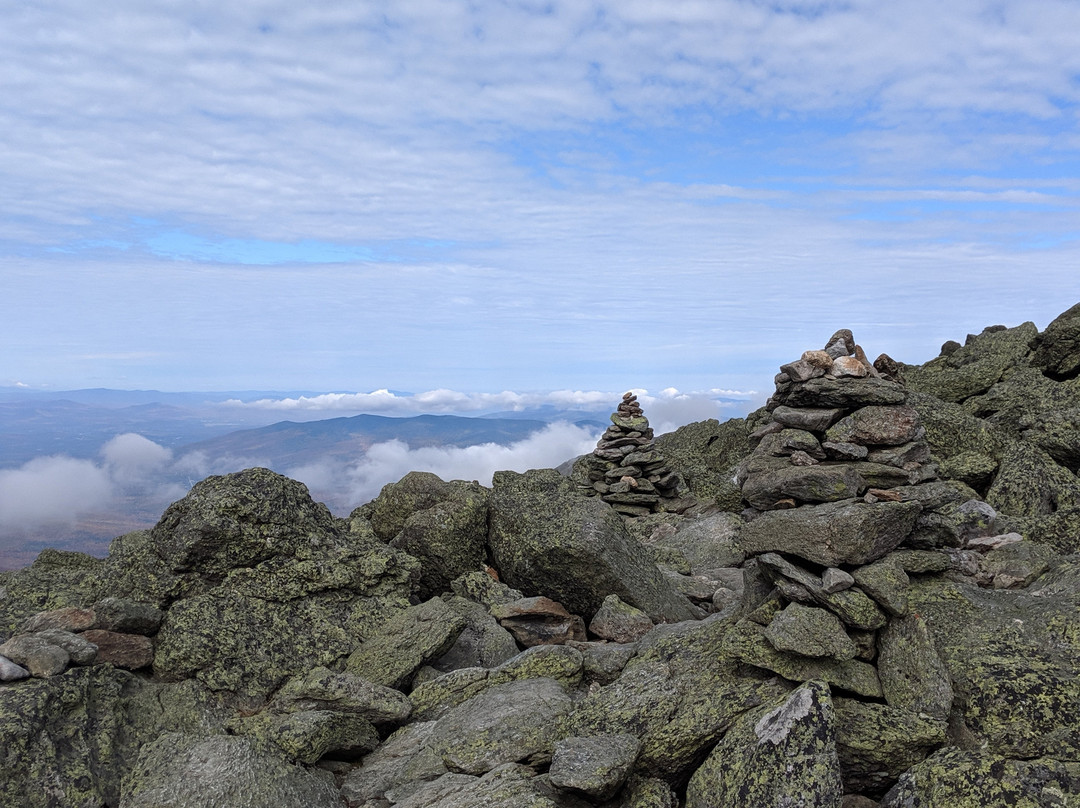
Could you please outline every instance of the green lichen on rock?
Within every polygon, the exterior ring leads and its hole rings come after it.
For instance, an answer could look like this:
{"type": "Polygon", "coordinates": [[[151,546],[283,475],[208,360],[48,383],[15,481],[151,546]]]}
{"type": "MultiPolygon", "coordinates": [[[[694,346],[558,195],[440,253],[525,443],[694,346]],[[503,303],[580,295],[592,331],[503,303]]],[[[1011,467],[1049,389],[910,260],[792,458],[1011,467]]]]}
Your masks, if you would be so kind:
{"type": "Polygon", "coordinates": [[[30,566],[6,573],[0,598],[0,643],[14,634],[18,626],[27,618],[39,612],[66,607],[83,607],[94,603],[106,592],[103,588],[104,561],[82,553],[44,549],[30,566]]]}
{"type": "Polygon", "coordinates": [[[277,714],[266,712],[231,722],[229,729],[253,739],[260,750],[283,753],[291,760],[308,765],[313,764],[331,752],[336,759],[354,759],[375,749],[380,741],[379,734],[373,725],[359,714],[326,710],[309,710],[291,713],[277,714]]]}
{"type": "Polygon", "coordinates": [[[1080,614],[1080,571],[1074,563],[1059,563],[1025,591],[992,590],[930,577],[912,582],[911,607],[924,618],[942,661],[947,668],[955,695],[953,706],[974,743],[984,743],[990,752],[1010,757],[1032,758],[1047,755],[1080,760],[1080,728],[1073,722],[1062,722],[1059,716],[1080,714],[1080,637],[1073,627],[1080,614]]]}
{"type": "Polygon", "coordinates": [[[984,808],[988,806],[1012,806],[1016,808],[1070,808],[1080,803],[1080,764],[1049,759],[1011,760],[988,751],[964,750],[948,748],[939,751],[912,767],[881,801],[881,808],[984,808]]]}
{"type": "Polygon", "coordinates": [[[946,722],[881,704],[845,698],[834,698],[833,703],[836,716],[836,743],[846,791],[850,793],[880,793],[892,786],[900,775],[946,742],[946,722]]]}
{"type": "Polygon", "coordinates": [[[461,614],[448,606],[439,598],[433,598],[428,601],[395,614],[375,628],[361,646],[351,654],[346,662],[346,670],[377,684],[398,688],[404,687],[419,668],[448,651],[467,623],[461,614]]]}
{"type": "Polygon", "coordinates": [[[807,682],[770,709],[755,710],[737,721],[690,780],[686,794],[686,808],[713,808],[726,805],[787,806],[794,808],[840,808],[843,791],[835,734],[836,719],[828,686],[821,682],[807,682]]]}
{"type": "Polygon", "coordinates": [[[712,419],[687,425],[656,438],[655,445],[667,461],[669,467],[681,476],[695,498],[703,502],[715,503],[723,510],[737,513],[742,510],[740,489],[732,481],[736,465],[754,449],[749,436],[753,428],[751,419],[731,419],[721,423],[712,419]]]}

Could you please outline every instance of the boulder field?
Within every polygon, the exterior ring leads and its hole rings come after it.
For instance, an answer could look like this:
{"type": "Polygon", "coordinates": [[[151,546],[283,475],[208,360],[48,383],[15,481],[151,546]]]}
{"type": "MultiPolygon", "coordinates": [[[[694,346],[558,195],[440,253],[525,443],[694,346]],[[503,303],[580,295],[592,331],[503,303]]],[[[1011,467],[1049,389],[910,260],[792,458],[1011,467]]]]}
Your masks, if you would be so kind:
{"type": "Polygon", "coordinates": [[[1035,325],[992,326],[919,366],[868,356],[846,329],[781,368],[768,405],[744,419],[699,422],[655,438],[633,396],[624,397],[596,451],[559,471],[498,472],[489,487],[412,472],[345,518],[336,518],[299,483],[262,468],[206,479],[166,510],[156,527],[116,538],[106,559],[46,550],[26,569],[0,574],[0,804],[30,808],[743,808],[1057,808],[1080,803],[1080,304],[1039,332],[1035,325]]]}

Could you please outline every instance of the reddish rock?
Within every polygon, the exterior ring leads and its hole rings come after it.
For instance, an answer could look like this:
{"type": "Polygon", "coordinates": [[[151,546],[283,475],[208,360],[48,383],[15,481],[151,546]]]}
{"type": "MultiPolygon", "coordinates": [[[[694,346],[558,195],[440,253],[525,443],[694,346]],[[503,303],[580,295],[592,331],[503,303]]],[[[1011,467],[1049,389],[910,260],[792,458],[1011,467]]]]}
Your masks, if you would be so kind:
{"type": "Polygon", "coordinates": [[[145,636],[94,629],[83,632],[81,636],[98,646],[97,663],[108,663],[127,670],[136,670],[151,666],[153,659],[153,645],[151,640],[145,636]]]}
{"type": "Polygon", "coordinates": [[[491,613],[505,629],[509,631],[521,645],[527,648],[539,645],[564,644],[569,641],[583,641],[587,639],[584,622],[580,616],[569,613],[563,605],[545,597],[531,597],[491,607],[491,613]]]}
{"type": "Polygon", "coordinates": [[[72,632],[80,632],[92,627],[97,619],[94,610],[75,607],[66,607],[53,610],[40,612],[27,619],[21,627],[21,631],[25,633],[37,632],[50,629],[59,629],[72,632]]]}

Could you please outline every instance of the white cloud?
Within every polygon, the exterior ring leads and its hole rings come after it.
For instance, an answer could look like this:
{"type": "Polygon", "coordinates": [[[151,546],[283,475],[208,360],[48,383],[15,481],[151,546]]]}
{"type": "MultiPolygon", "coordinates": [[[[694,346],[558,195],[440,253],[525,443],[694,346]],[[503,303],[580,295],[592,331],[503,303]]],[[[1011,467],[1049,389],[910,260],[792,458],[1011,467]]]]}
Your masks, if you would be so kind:
{"type": "Polygon", "coordinates": [[[17,530],[38,525],[73,523],[78,515],[106,508],[111,504],[116,493],[116,485],[106,470],[92,461],[75,459],[63,456],[48,456],[34,459],[17,469],[0,471],[0,529],[17,530]]]}
{"type": "Polygon", "coordinates": [[[112,478],[116,482],[128,485],[141,483],[162,470],[168,465],[172,458],[172,451],[136,433],[125,433],[115,437],[102,446],[101,454],[105,461],[105,467],[112,478]]]}
{"type": "Polygon", "coordinates": [[[398,480],[410,471],[429,471],[446,480],[459,479],[479,481],[482,485],[490,485],[493,473],[499,470],[525,471],[534,468],[551,468],[594,449],[600,433],[565,423],[552,424],[521,441],[508,445],[490,443],[464,447],[430,447],[411,449],[404,442],[396,440],[372,445],[357,464],[318,463],[287,470],[286,474],[307,484],[315,498],[326,502],[340,515],[375,497],[384,485],[398,480]]]}

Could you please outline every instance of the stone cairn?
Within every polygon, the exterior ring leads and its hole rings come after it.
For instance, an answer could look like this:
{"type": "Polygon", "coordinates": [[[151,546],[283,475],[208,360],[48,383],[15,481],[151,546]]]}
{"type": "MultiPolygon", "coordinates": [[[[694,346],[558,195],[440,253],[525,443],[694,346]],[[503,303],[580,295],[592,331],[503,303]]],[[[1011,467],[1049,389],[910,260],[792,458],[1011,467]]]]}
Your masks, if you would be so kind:
{"type": "Polygon", "coordinates": [[[580,481],[585,493],[599,496],[621,514],[628,516],[641,516],[660,511],[681,512],[692,504],[681,497],[688,490],[680,475],[670,469],[662,455],[655,447],[653,431],[634,394],[627,391],[611,417],[611,424],[600,438],[594,451],[584,459],[587,479],[580,481]]]}
{"type": "Polygon", "coordinates": [[[747,565],[743,616],[727,640],[729,650],[743,661],[793,680],[822,679],[845,691],[933,721],[924,731],[937,739],[952,702],[951,684],[920,617],[908,610],[909,575],[945,572],[955,566],[953,553],[977,532],[992,532],[993,509],[938,479],[918,412],[910,405],[895,362],[884,354],[871,364],[848,330],[840,330],[822,350],[806,351],[798,361],[783,365],[767,407],[772,419],[754,432],[758,447],[739,467],[736,478],[748,507],[739,543],[752,559],[747,565]]]}

